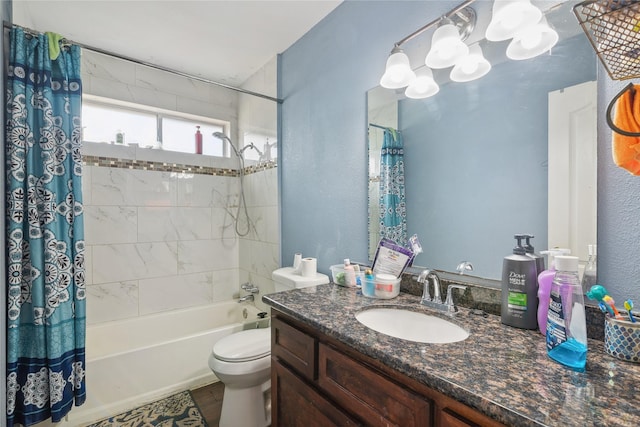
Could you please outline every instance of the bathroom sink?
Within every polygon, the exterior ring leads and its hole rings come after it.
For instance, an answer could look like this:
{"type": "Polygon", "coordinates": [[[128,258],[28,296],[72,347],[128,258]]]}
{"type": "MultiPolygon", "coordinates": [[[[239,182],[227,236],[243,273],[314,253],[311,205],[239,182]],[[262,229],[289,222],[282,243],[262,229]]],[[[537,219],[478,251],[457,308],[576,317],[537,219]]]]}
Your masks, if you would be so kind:
{"type": "Polygon", "coordinates": [[[450,343],[462,341],[469,337],[469,333],[459,326],[442,318],[408,310],[392,308],[376,308],[362,311],[355,316],[358,321],[369,328],[386,335],[410,341],[425,343],[450,343]]]}

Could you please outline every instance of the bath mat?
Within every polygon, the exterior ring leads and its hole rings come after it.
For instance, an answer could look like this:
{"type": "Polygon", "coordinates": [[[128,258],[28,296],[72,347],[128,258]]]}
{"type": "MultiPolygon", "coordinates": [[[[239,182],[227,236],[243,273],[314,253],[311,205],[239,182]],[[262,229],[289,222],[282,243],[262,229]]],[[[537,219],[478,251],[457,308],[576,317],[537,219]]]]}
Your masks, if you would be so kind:
{"type": "Polygon", "coordinates": [[[207,423],[201,413],[194,401],[189,391],[185,391],[160,400],[134,409],[126,413],[120,414],[87,426],[88,427],[203,427],[207,427],[207,423]]]}

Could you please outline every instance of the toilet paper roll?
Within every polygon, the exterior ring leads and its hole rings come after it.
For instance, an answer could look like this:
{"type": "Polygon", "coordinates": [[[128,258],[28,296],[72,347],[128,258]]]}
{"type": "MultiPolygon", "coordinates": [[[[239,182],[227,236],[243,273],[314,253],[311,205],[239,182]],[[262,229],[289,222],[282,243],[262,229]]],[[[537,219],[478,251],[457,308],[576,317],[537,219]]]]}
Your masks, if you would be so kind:
{"type": "Polygon", "coordinates": [[[317,272],[317,258],[303,258],[301,261],[301,275],[304,277],[315,277],[317,272]]]}
{"type": "Polygon", "coordinates": [[[295,271],[299,271],[300,269],[302,259],[302,255],[301,253],[297,253],[294,255],[293,266],[293,267],[295,271]]]}

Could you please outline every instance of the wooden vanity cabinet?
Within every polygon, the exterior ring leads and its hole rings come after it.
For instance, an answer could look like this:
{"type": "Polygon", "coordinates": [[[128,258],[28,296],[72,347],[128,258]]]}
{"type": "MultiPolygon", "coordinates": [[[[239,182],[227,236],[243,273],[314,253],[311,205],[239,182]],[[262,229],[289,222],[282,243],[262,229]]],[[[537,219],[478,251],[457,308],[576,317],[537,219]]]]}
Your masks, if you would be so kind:
{"type": "Polygon", "coordinates": [[[497,427],[502,425],[480,413],[387,367],[380,362],[359,353],[342,343],[315,330],[307,325],[273,309],[271,342],[272,362],[272,427],[357,426],[376,426],[425,427],[433,426],[452,427],[497,427]]]}

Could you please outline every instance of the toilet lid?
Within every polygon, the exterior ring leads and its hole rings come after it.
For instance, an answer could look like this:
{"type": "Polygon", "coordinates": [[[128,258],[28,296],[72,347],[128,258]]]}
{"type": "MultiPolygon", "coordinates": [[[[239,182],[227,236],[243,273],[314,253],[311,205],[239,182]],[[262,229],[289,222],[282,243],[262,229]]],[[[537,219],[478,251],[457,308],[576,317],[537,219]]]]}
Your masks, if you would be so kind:
{"type": "Polygon", "coordinates": [[[260,329],[252,329],[234,333],[223,338],[214,344],[213,349],[213,353],[216,358],[223,361],[232,362],[240,362],[253,360],[270,355],[270,328],[262,328],[260,329]]]}

